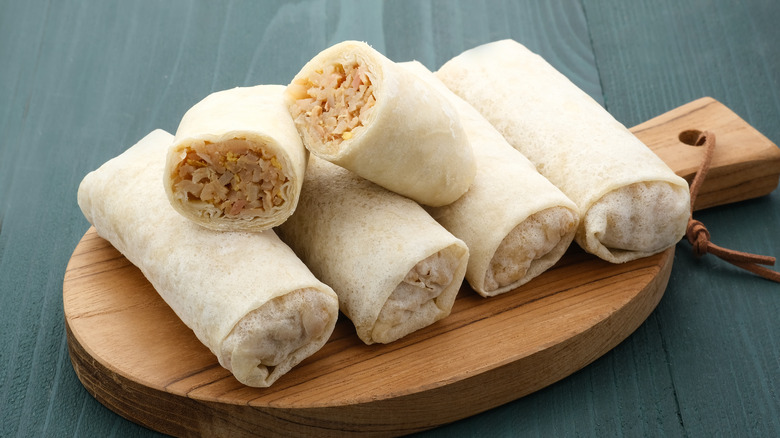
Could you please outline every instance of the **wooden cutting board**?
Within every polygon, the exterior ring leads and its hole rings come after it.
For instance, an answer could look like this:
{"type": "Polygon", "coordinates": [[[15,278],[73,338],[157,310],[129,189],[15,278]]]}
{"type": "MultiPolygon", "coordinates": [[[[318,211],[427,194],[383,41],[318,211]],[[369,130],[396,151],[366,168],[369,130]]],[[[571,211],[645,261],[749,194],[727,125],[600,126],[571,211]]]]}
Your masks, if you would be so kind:
{"type": "MultiPolygon", "coordinates": [[[[75,249],[64,276],[63,299],[70,357],[78,378],[95,398],[121,416],[155,430],[176,436],[392,436],[428,429],[488,410],[550,385],[589,364],[629,336],[655,308],[664,293],[673,264],[674,249],[620,266],[606,263],[573,246],[555,267],[513,292],[487,299],[479,296],[464,285],[449,317],[392,344],[366,346],[358,339],[350,322],[342,315],[329,342],[267,389],[251,388],[238,383],[167,306],[139,271],[90,227],[75,249]]],[[[776,188],[780,171],[780,149],[719,102],[704,97],[631,129],[680,175],[691,181],[701,159],[702,148],[690,145],[693,131],[710,130],[716,133],[717,147],[711,170],[698,198],[697,209],[765,195],[776,188]]]]}

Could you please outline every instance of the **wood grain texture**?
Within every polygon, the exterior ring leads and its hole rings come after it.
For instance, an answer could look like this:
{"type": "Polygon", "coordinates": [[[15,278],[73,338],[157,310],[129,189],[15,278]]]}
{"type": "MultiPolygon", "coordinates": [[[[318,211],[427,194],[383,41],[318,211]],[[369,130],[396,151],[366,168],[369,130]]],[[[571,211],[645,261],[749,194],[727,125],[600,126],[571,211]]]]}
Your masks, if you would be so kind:
{"type": "Polygon", "coordinates": [[[383,2],[386,35],[403,34],[406,38],[384,38],[382,47],[387,56],[396,61],[418,60],[434,71],[451,58],[473,47],[501,39],[510,38],[521,42],[534,52],[539,54],[597,101],[603,104],[603,97],[590,42],[585,13],[580,5],[573,2],[541,2],[530,0],[466,1],[459,2],[445,1],[421,2],[407,1],[383,2]],[[420,5],[419,9],[410,5],[420,5]]]}
{"type": "Polygon", "coordinates": [[[279,436],[286,435],[349,436],[395,436],[436,427],[495,407],[538,390],[582,368],[618,344],[642,323],[662,297],[672,266],[673,250],[628,264],[612,265],[573,248],[556,267],[518,291],[486,300],[464,286],[449,317],[391,344],[366,346],[358,339],[350,322],[342,318],[327,344],[267,389],[250,388],[238,382],[177,318],[139,271],[91,228],[76,248],[67,269],[64,282],[64,306],[71,359],[76,373],[91,395],[122,416],[156,430],[179,436],[279,436]]]}
{"type": "Polygon", "coordinates": [[[714,99],[708,97],[696,100],[632,128],[632,132],[647,144],[651,144],[655,153],[690,183],[698,171],[703,155],[703,149],[694,144],[699,134],[707,129],[715,134],[716,146],[711,168],[700,190],[694,206],[696,210],[732,203],[767,195],[777,188],[780,175],[780,150],[776,145],[724,105],[714,99]]]}
{"type": "MultiPolygon", "coordinates": [[[[464,285],[448,318],[391,344],[366,346],[358,340],[350,323],[342,317],[330,342],[268,389],[249,388],[239,383],[175,316],[139,271],[91,228],[76,247],[65,274],[63,299],[71,361],[81,382],[99,401],[121,415],[150,428],[175,435],[349,435],[394,436],[429,429],[482,412],[537,391],[573,373],[610,350],[636,330],[660,301],[671,273],[673,250],[626,264],[612,265],[572,247],[554,268],[514,292],[484,300],[464,285]]],[[[708,186],[703,187],[703,207],[761,196],[776,187],[780,168],[780,151],[714,99],[700,99],[632,129],[680,175],[687,175],[698,166],[702,155],[681,134],[705,120],[725,136],[714,156],[708,186]],[[745,174],[761,178],[735,177],[735,167],[745,174]],[[765,177],[773,178],[774,186],[766,188],[765,177]],[[731,144],[740,146],[735,154],[731,144]]]]}
{"type": "MultiPolygon", "coordinates": [[[[775,143],[780,140],[780,58],[777,51],[780,8],[775,0],[593,1],[570,2],[438,0],[409,1],[303,0],[297,2],[234,0],[206,1],[0,0],[0,133],[0,357],[0,436],[156,436],[160,434],[123,419],[92,398],[76,377],[68,358],[62,302],[62,280],[68,258],[88,227],[75,202],[76,187],[84,175],[154,128],[173,130],[184,111],[208,92],[240,85],[283,81],[318,50],[346,38],[366,39],[402,60],[422,57],[429,67],[477,44],[511,36],[538,51],[629,126],[703,96],[714,96],[775,143]]],[[[780,294],[776,286],[711,257],[693,258],[688,243],[679,243],[669,286],[656,311],[631,337],[578,373],[528,396],[419,436],[626,435],[708,436],[725,435],[777,436],[780,432],[780,294]]],[[[767,196],[698,212],[718,245],[780,257],[780,196],[776,190],[767,196]]]]}
{"type": "MultiPolygon", "coordinates": [[[[646,2],[588,1],[584,2],[607,108],[618,120],[631,125],[703,96],[711,96],[727,106],[777,145],[780,138],[780,53],[776,43],[780,38],[780,4],[771,0],[749,0],[738,4],[721,0],[699,0],[646,2]]],[[[692,255],[686,241],[678,246],[674,272],[664,299],[656,312],[657,323],[648,336],[664,342],[659,353],[670,366],[660,374],[668,384],[680,430],[705,437],[725,433],[738,435],[773,436],[780,434],[780,318],[780,286],[748,274],[712,256],[697,258],[692,255]]],[[[725,207],[715,207],[698,212],[696,218],[707,226],[715,243],[728,248],[780,258],[780,194],[776,189],[770,195],[725,207]]],[[[617,412],[617,430],[626,430],[644,421],[649,434],[661,423],[654,414],[655,401],[635,402],[638,409],[617,412]]],[[[612,386],[618,395],[629,398],[635,384],[638,389],[654,388],[651,380],[615,381],[612,386]]],[[[627,366],[640,375],[654,368],[654,361],[637,358],[627,366]]],[[[622,406],[615,398],[613,406],[622,406]]]]}
{"type": "Polygon", "coordinates": [[[711,96],[733,110],[758,130],[776,142],[780,135],[780,126],[773,121],[780,119],[780,92],[777,87],[780,76],[780,55],[776,42],[780,37],[780,7],[774,0],[749,0],[738,6],[728,0],[685,0],[635,1],[629,6],[620,0],[583,0],[583,6],[586,13],[607,109],[625,124],[632,126],[683,104],[704,96],[711,96]]]}

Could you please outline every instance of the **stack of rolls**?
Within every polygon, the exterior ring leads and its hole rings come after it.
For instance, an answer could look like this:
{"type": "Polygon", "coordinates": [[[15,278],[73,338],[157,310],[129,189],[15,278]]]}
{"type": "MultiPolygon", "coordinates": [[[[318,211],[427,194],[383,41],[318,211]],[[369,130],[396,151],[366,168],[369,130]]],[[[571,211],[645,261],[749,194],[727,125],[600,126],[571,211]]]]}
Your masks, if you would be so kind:
{"type": "Polygon", "coordinates": [[[467,138],[454,108],[439,92],[365,43],[353,41],[346,41],[327,48],[309,61],[293,79],[287,90],[290,111],[306,147],[315,155],[349,170],[387,189],[429,206],[442,206],[453,202],[467,191],[474,179],[476,167],[467,138]]]}
{"type": "Polygon", "coordinates": [[[158,129],[84,178],[78,190],[78,206],[97,231],[140,269],[168,305],[239,382],[266,388],[328,341],[341,311],[352,323],[364,344],[391,343],[449,316],[464,279],[484,298],[511,292],[554,266],[575,239],[584,249],[614,263],[660,252],[680,239],[687,213],[687,186],[618,122],[548,65],[515,42],[505,41],[468,51],[448,62],[435,75],[418,62],[395,63],[362,41],[346,41],[325,49],[305,64],[288,85],[260,85],[213,92],[185,112],[174,136],[158,129]]]}

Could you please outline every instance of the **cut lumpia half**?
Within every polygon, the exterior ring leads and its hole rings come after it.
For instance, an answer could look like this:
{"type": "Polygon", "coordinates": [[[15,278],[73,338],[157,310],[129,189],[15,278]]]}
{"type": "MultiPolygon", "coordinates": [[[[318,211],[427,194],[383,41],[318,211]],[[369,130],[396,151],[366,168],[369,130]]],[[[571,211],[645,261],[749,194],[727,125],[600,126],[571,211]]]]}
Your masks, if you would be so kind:
{"type": "Polygon", "coordinates": [[[172,177],[174,198],[182,204],[186,204],[197,210],[202,217],[217,218],[228,218],[247,221],[267,215],[286,207],[286,203],[291,202],[292,185],[290,176],[286,175],[276,155],[260,142],[248,140],[244,138],[232,138],[216,142],[204,141],[194,141],[182,149],[181,160],[176,164],[172,177]]]}
{"type": "Polygon", "coordinates": [[[553,207],[535,213],[519,224],[504,238],[494,254],[487,269],[482,289],[484,296],[492,296],[505,292],[509,289],[518,287],[550,268],[561,258],[568,248],[579,221],[578,215],[572,209],[563,207],[553,207]]]}
{"type": "Polygon", "coordinates": [[[453,299],[460,287],[463,276],[456,276],[463,252],[461,247],[451,246],[426,258],[415,265],[389,297],[382,308],[371,332],[371,337],[375,342],[382,343],[392,342],[431,324],[450,313],[453,299]]]}
{"type": "Polygon", "coordinates": [[[293,118],[307,131],[310,137],[319,140],[312,143],[311,147],[321,148],[321,152],[327,156],[336,155],[342,142],[358,135],[367,123],[376,102],[372,80],[366,67],[355,60],[342,63],[335,62],[324,66],[324,70],[317,70],[307,77],[292,83],[288,88],[288,93],[295,98],[290,108],[293,118]]]}
{"type": "Polygon", "coordinates": [[[346,41],[325,49],[306,64],[287,87],[286,94],[288,109],[305,147],[318,157],[345,168],[384,188],[430,206],[447,205],[463,195],[473,181],[476,171],[474,158],[455,111],[439,92],[365,43],[354,41],[346,41]]]}
{"type": "Polygon", "coordinates": [[[332,322],[333,298],[313,289],[301,289],[273,299],[241,319],[222,343],[219,359],[224,367],[232,371],[238,380],[250,386],[267,387],[295,365],[318,350],[327,340],[330,333],[329,326],[332,322]]]}
{"type": "Polygon", "coordinates": [[[261,231],[278,225],[289,217],[296,207],[308,156],[287,109],[283,94],[286,87],[278,85],[261,85],[253,87],[241,87],[212,93],[187,111],[181,121],[174,140],[168,151],[164,183],[170,203],[180,214],[207,228],[222,231],[261,231]]]}

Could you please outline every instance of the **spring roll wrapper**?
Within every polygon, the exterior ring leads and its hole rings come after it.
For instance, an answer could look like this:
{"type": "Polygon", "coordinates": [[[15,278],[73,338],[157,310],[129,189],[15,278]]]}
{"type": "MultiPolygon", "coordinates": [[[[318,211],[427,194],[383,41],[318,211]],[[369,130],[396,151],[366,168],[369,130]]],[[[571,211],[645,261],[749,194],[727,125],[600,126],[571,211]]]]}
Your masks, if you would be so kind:
{"type": "Polygon", "coordinates": [[[78,202],[82,212],[95,229],[141,271],[176,314],[217,357],[221,365],[231,371],[240,382],[250,386],[267,387],[301,361],[321,348],[330,336],[338,316],[337,297],[331,288],[317,280],[291,249],[278,239],[272,230],[259,233],[213,231],[197,225],[178,214],[170,205],[160,183],[167,148],[174,136],[162,130],[155,130],[126,151],[85,176],[78,189],[78,202]]]}
{"type": "Polygon", "coordinates": [[[278,228],[280,237],[296,252],[318,278],[332,287],[338,295],[341,310],[353,323],[360,339],[367,344],[392,342],[448,316],[465,275],[469,251],[465,244],[439,225],[420,205],[409,199],[389,191],[339,166],[313,156],[310,160],[299,206],[291,218],[278,228]]]}
{"type": "Polygon", "coordinates": [[[470,252],[466,278],[472,288],[483,297],[494,296],[514,290],[550,268],[563,256],[573,239],[579,222],[578,207],[554,185],[537,171],[531,162],[508,144],[501,134],[470,105],[449,90],[421,63],[413,61],[400,64],[436,87],[456,108],[473,150],[477,164],[477,173],[473,184],[467,193],[450,205],[426,209],[438,222],[467,244],[470,252]]]}
{"type": "Polygon", "coordinates": [[[535,164],[538,170],[579,206],[581,220],[575,239],[585,250],[613,263],[619,263],[654,254],[674,245],[684,234],[689,214],[689,195],[687,182],[677,175],[647,147],[594,100],[543,59],[515,41],[503,40],[468,50],[448,61],[436,72],[436,76],[449,88],[475,108],[499,130],[509,143],[535,164]]]}
{"type": "Polygon", "coordinates": [[[176,211],[194,222],[211,229],[225,231],[261,231],[272,228],[287,219],[295,209],[303,180],[308,154],[288,112],[283,94],[286,87],[281,85],[260,85],[251,87],[239,87],[212,93],[189,109],[182,118],[167,154],[164,184],[169,201],[176,211]],[[210,203],[175,193],[175,175],[178,164],[187,158],[187,150],[205,142],[211,143],[224,154],[231,149],[230,140],[246,140],[257,152],[257,148],[264,150],[267,157],[273,157],[273,163],[287,180],[284,184],[274,182],[275,190],[284,201],[281,205],[275,205],[258,213],[239,217],[229,215],[210,203]]]}
{"type": "Polygon", "coordinates": [[[353,41],[345,41],[322,51],[307,63],[294,78],[288,89],[288,97],[291,103],[301,96],[300,87],[328,65],[350,65],[356,62],[364,69],[371,82],[376,102],[363,126],[352,131],[353,136],[337,145],[322,141],[322,137],[315,134],[311,123],[303,117],[294,118],[305,145],[314,155],[341,166],[387,189],[408,197],[424,205],[437,206],[449,204],[467,191],[475,176],[476,165],[463,129],[453,108],[439,93],[365,43],[353,41]]]}

